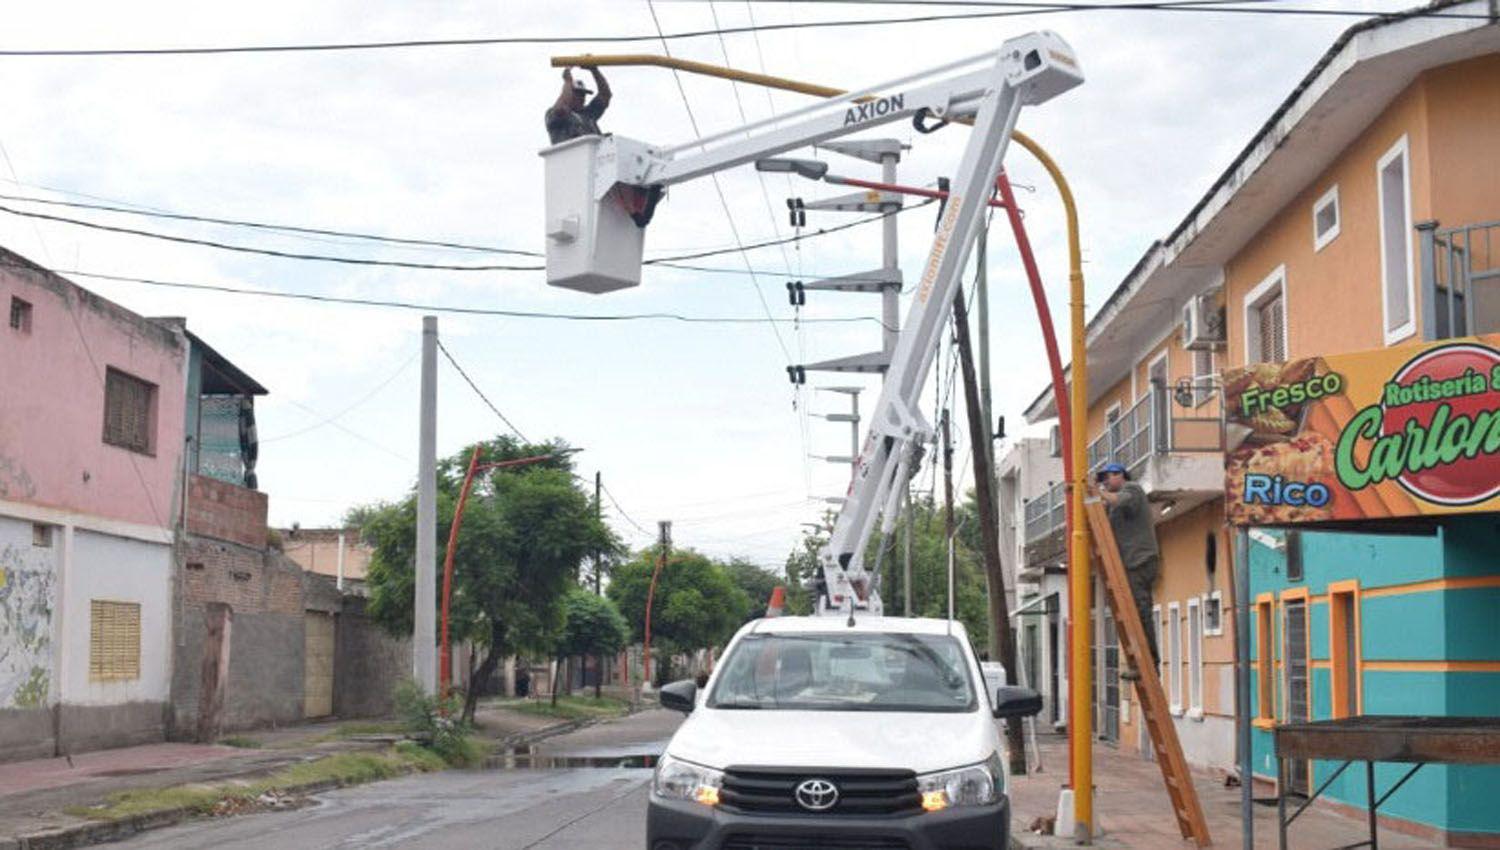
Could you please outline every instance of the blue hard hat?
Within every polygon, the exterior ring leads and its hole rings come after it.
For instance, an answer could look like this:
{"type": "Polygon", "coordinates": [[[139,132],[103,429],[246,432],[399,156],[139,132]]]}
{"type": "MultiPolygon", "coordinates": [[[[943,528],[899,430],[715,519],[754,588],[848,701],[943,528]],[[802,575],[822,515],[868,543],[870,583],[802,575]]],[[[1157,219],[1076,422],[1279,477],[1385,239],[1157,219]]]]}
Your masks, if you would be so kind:
{"type": "Polygon", "coordinates": [[[1108,474],[1113,473],[1126,474],[1127,471],[1125,466],[1117,462],[1111,462],[1103,466],[1100,470],[1101,473],[1108,474]]]}

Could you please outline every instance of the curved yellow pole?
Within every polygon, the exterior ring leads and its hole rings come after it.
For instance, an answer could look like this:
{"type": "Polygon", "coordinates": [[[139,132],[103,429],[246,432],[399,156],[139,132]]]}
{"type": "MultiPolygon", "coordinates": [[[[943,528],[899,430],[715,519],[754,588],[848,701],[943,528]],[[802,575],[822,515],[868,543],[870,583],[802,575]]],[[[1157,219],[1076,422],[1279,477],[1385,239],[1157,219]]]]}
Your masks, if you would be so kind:
{"type": "MultiPolygon", "coordinates": [[[[1091,700],[1078,697],[1092,693],[1090,606],[1092,578],[1087,526],[1084,520],[1084,498],[1087,487],[1087,460],[1086,456],[1087,398],[1085,292],[1081,261],[1081,240],[1076,205],[1069,183],[1051,156],[1033,139],[1016,129],[1011,138],[1033,155],[1051,177],[1059,193],[1065,212],[1069,253],[1071,368],[1070,406],[1071,412],[1070,454],[1072,477],[1069,495],[1072,526],[1068,549],[1070,609],[1070,719],[1071,763],[1077,827],[1080,837],[1090,838],[1093,831],[1092,729],[1091,700]]],[[[676,58],[651,54],[585,55],[551,57],[552,67],[655,66],[816,96],[833,97],[845,94],[847,90],[676,58]]]]}

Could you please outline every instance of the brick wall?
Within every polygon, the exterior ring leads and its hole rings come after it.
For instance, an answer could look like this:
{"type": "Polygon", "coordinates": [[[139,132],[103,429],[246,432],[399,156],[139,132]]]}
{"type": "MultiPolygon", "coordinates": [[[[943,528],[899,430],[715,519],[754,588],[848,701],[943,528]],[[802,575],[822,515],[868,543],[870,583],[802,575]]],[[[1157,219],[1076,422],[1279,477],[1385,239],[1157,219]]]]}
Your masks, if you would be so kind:
{"type": "Polygon", "coordinates": [[[193,475],[189,478],[187,513],[187,528],[190,534],[237,543],[254,549],[264,549],[267,541],[267,512],[268,502],[266,494],[203,476],[193,475]]]}

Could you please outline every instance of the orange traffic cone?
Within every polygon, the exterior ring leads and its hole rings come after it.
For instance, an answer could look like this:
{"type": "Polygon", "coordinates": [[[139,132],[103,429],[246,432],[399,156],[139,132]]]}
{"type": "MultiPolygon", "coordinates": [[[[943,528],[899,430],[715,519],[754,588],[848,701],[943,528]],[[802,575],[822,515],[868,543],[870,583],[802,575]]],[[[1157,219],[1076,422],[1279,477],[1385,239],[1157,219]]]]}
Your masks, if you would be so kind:
{"type": "Polygon", "coordinates": [[[782,615],[785,605],[785,591],[783,586],[776,586],[773,590],[765,615],[767,617],[776,617],[782,615]]]}

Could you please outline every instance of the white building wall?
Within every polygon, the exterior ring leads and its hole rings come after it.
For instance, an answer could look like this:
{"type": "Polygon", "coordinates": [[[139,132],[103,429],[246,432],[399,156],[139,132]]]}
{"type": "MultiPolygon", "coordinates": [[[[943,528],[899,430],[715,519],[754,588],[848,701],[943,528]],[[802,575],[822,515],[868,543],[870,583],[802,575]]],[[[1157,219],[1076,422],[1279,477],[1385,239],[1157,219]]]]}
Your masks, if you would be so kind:
{"type": "Polygon", "coordinates": [[[102,706],[133,702],[167,702],[171,677],[171,584],[172,546],[72,528],[70,545],[66,545],[61,612],[62,632],[60,644],[61,696],[64,703],[80,706],[102,706]],[[89,679],[91,599],[139,603],[141,607],[141,677],[132,681],[95,682],[89,679]]]}

